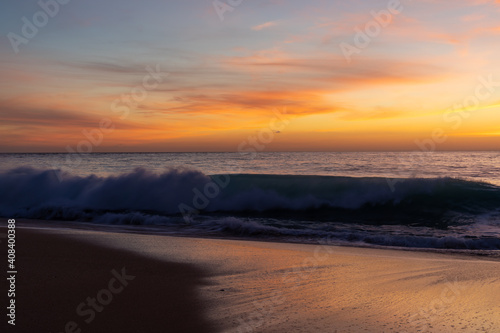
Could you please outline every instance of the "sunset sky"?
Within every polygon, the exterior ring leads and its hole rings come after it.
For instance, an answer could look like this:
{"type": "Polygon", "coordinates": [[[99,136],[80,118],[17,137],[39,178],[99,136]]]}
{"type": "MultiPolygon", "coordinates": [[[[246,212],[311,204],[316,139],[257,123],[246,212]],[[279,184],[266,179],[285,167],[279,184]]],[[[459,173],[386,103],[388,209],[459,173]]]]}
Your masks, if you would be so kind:
{"type": "Polygon", "coordinates": [[[73,0],[59,7],[54,15],[36,14],[42,10],[35,0],[3,0],[0,15],[0,152],[63,152],[80,147],[94,151],[235,151],[250,138],[266,132],[266,142],[258,142],[268,151],[340,151],[437,149],[442,150],[496,150],[500,148],[500,0],[463,0],[375,1],[223,0],[215,3],[211,0],[147,0],[143,1],[93,0],[73,0]],[[279,113],[278,129],[269,127],[279,113]],[[28,27],[26,22],[39,30],[35,33],[28,27]]]}

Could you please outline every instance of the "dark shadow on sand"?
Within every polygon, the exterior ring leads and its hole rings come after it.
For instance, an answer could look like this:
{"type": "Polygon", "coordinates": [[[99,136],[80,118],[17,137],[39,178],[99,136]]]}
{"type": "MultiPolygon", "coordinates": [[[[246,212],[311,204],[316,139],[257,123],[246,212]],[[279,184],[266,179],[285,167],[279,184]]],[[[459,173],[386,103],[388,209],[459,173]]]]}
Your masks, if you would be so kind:
{"type": "MultiPolygon", "coordinates": [[[[11,327],[6,332],[75,332],[109,333],[116,332],[217,332],[216,326],[204,317],[205,306],[197,295],[196,288],[207,283],[208,272],[187,264],[165,262],[144,257],[134,253],[97,246],[69,237],[65,237],[54,234],[17,228],[17,264],[18,276],[16,296],[17,310],[15,328],[11,327]],[[87,297],[95,298],[102,289],[109,289],[109,282],[114,277],[111,271],[115,270],[120,273],[124,267],[127,275],[135,276],[121,292],[114,293],[110,302],[106,298],[110,293],[103,291],[100,299],[110,303],[102,307],[101,312],[95,311],[95,318],[90,321],[91,306],[86,305],[80,310],[87,311],[85,316],[77,314],[77,308],[81,302],[87,304],[87,297]],[[67,323],[72,321],[77,324],[78,328],[66,330],[67,323]]],[[[117,290],[121,284],[117,281],[112,285],[117,290]]],[[[7,247],[2,242],[2,248],[7,247]]]]}

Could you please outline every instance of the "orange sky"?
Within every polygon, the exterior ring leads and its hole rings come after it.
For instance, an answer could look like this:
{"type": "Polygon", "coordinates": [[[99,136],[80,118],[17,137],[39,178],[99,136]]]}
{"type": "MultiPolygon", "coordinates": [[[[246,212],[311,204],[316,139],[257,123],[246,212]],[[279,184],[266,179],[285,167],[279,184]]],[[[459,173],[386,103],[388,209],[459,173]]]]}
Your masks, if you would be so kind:
{"type": "Polygon", "coordinates": [[[131,151],[233,151],[250,148],[269,151],[448,150],[497,150],[500,143],[500,65],[499,61],[500,1],[472,0],[455,2],[439,0],[393,2],[389,1],[315,1],[311,3],[292,1],[244,2],[219,16],[210,2],[188,1],[178,3],[150,0],[143,3],[93,0],[83,4],[75,2],[63,8],[26,43],[16,44],[13,36],[23,37],[23,16],[30,18],[41,8],[35,4],[12,4],[3,12],[0,27],[6,37],[0,41],[0,152],[131,151]]]}

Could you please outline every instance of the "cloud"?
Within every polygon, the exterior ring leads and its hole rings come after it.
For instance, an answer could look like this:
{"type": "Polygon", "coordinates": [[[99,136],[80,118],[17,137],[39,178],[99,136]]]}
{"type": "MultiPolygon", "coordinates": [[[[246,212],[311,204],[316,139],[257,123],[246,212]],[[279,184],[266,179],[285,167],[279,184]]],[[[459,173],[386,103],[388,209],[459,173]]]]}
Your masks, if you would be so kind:
{"type": "Polygon", "coordinates": [[[41,107],[42,108],[19,107],[21,108],[12,107],[6,108],[3,102],[0,106],[3,110],[0,114],[0,119],[3,126],[17,126],[21,127],[34,126],[46,127],[47,128],[90,127],[95,126],[96,120],[90,116],[66,110],[53,110],[41,107]]]}
{"type": "Polygon", "coordinates": [[[251,29],[255,31],[258,31],[275,26],[278,24],[276,21],[270,21],[253,27],[251,29]]]}
{"type": "Polygon", "coordinates": [[[284,53],[266,53],[259,52],[246,56],[226,57],[221,62],[234,70],[261,71],[268,74],[274,72],[280,73],[281,77],[287,74],[287,87],[293,87],[310,88],[313,83],[325,82],[315,88],[333,90],[339,87],[343,90],[358,89],[362,85],[380,85],[381,83],[390,84],[434,82],[448,78],[453,74],[445,65],[423,59],[418,61],[375,58],[360,57],[356,66],[347,66],[340,56],[305,58],[294,58],[284,53]]]}
{"type": "Polygon", "coordinates": [[[144,125],[125,122],[112,115],[108,117],[99,113],[79,110],[77,105],[70,109],[58,109],[51,106],[34,106],[27,102],[19,104],[19,102],[15,103],[7,101],[0,101],[0,128],[13,128],[22,132],[26,129],[31,128],[36,129],[40,132],[44,131],[52,133],[78,133],[82,129],[99,127],[99,121],[104,118],[112,118],[113,122],[118,128],[127,130],[144,128],[144,125]]]}
{"type": "Polygon", "coordinates": [[[117,62],[112,62],[86,61],[78,61],[80,62],[67,63],[65,64],[71,67],[76,67],[88,71],[95,71],[103,73],[112,74],[128,74],[143,75],[148,72],[146,70],[147,65],[143,64],[124,64],[117,62]]]}

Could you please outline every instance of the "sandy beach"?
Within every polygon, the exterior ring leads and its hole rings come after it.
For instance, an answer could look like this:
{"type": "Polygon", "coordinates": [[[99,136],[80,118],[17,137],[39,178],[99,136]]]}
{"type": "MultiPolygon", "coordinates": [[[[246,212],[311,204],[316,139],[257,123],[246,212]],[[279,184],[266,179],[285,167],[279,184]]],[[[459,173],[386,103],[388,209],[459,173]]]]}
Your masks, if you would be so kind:
{"type": "Polygon", "coordinates": [[[36,222],[18,223],[16,247],[18,268],[16,328],[8,327],[9,332],[86,332],[500,332],[500,262],[481,258],[420,252],[234,240],[208,239],[73,229],[38,228],[36,222]]]}
{"type": "MultiPolygon", "coordinates": [[[[74,332],[216,332],[214,325],[204,318],[205,307],[196,290],[199,286],[208,283],[206,279],[208,273],[192,265],[150,258],[136,254],[124,248],[117,249],[98,245],[92,240],[98,240],[100,236],[76,231],[68,232],[59,232],[18,228],[16,240],[17,259],[16,304],[16,326],[1,323],[7,330],[1,332],[74,332]]],[[[1,228],[0,232],[5,232],[5,228],[1,228]]],[[[119,234],[114,236],[120,238],[119,234]]]]}

